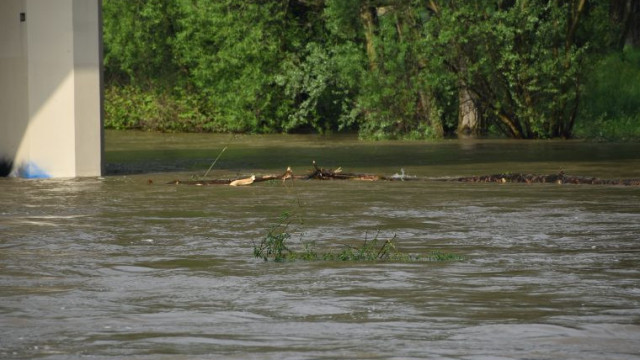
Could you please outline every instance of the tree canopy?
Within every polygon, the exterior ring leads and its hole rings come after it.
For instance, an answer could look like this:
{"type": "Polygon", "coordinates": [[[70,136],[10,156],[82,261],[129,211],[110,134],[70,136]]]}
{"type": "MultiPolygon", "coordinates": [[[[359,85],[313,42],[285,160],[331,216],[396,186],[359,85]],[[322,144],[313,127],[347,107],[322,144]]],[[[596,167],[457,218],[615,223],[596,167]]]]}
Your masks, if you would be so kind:
{"type": "Polygon", "coordinates": [[[118,128],[144,128],[168,131],[262,132],[313,132],[358,131],[362,136],[376,138],[400,137],[427,138],[462,132],[482,134],[491,131],[515,138],[571,137],[592,68],[604,55],[619,51],[634,29],[628,22],[640,12],[631,1],[597,0],[479,0],[473,1],[425,0],[103,0],[107,126],[118,128]]]}

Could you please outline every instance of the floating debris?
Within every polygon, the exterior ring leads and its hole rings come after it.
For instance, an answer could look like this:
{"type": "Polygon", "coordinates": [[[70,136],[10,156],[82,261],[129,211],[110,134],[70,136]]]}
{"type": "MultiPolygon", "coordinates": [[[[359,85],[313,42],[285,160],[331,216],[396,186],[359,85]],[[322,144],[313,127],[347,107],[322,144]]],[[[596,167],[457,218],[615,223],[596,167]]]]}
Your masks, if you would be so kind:
{"type": "MultiPolygon", "coordinates": [[[[244,177],[232,179],[190,180],[175,180],[168,183],[178,185],[219,185],[242,186],[250,185],[254,183],[275,180],[349,180],[372,181],[448,181],[478,183],[524,183],[528,184],[539,183],[572,184],[609,185],[640,186],[640,179],[602,179],[594,177],[566,175],[563,171],[557,174],[536,174],[508,173],[489,175],[459,177],[431,178],[407,175],[404,169],[401,169],[400,174],[396,173],[390,176],[362,173],[347,173],[340,167],[332,170],[319,167],[317,163],[313,160],[311,172],[306,175],[295,175],[289,166],[283,174],[277,175],[268,175],[244,177]]],[[[154,183],[149,179],[149,184],[154,183]]]]}

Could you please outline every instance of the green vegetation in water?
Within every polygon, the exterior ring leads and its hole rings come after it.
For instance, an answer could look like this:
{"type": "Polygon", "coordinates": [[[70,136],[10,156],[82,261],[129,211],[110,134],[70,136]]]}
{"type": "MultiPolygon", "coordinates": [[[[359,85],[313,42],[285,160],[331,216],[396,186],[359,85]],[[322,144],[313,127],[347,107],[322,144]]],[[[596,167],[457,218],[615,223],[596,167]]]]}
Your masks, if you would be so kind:
{"type": "Polygon", "coordinates": [[[326,252],[320,252],[316,250],[315,243],[311,242],[303,242],[301,251],[294,250],[287,243],[292,237],[288,229],[291,222],[291,215],[286,211],[279,218],[277,223],[271,227],[259,244],[254,244],[253,252],[255,257],[268,261],[282,262],[299,260],[310,261],[383,261],[404,262],[424,260],[429,261],[455,261],[464,260],[464,256],[438,251],[433,251],[426,256],[404,253],[399,250],[396,245],[397,236],[395,234],[391,239],[383,240],[379,239],[378,234],[371,240],[366,239],[358,246],[344,244],[341,250],[332,249],[326,252]]]}

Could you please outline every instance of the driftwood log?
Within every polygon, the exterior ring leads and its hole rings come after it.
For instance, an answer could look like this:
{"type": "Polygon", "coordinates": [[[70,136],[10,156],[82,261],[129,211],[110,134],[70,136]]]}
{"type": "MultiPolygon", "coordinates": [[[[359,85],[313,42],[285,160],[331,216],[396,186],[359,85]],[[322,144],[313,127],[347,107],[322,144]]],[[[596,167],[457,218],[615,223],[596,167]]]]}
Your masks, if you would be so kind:
{"type": "Polygon", "coordinates": [[[547,175],[533,174],[511,173],[477,176],[446,178],[422,178],[414,176],[405,175],[404,170],[400,173],[389,176],[361,173],[345,173],[341,167],[334,169],[325,169],[320,167],[313,161],[313,170],[305,175],[295,175],[289,166],[283,174],[275,174],[225,179],[193,180],[175,180],[168,183],[178,185],[194,185],[198,186],[215,185],[243,186],[260,182],[278,180],[284,181],[289,180],[349,180],[372,181],[443,181],[477,183],[524,183],[528,184],[539,183],[572,184],[609,185],[640,186],[640,179],[602,179],[593,177],[577,176],[568,175],[563,172],[547,175]]]}
{"type": "MultiPolygon", "coordinates": [[[[340,167],[336,169],[326,169],[319,167],[313,160],[313,171],[305,175],[295,175],[289,166],[283,174],[258,175],[254,175],[247,177],[228,179],[213,179],[191,180],[173,180],[167,184],[175,184],[203,186],[208,185],[248,185],[253,183],[276,180],[280,180],[285,181],[290,179],[293,180],[353,180],[374,181],[381,180],[400,180],[393,177],[386,177],[377,175],[360,173],[344,173],[340,167]]],[[[409,179],[408,175],[406,178],[409,179]]]]}

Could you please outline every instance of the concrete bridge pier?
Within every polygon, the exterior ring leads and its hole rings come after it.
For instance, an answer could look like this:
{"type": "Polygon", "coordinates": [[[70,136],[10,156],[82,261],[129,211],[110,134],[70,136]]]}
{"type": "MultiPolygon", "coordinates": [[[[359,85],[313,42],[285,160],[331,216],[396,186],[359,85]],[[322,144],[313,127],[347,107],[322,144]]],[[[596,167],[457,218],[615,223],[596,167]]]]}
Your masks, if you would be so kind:
{"type": "Polygon", "coordinates": [[[100,176],[103,168],[103,153],[101,45],[101,0],[0,0],[0,175],[34,178],[100,176]]]}

